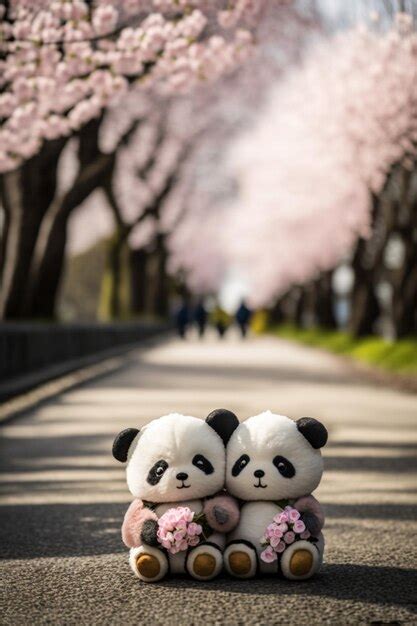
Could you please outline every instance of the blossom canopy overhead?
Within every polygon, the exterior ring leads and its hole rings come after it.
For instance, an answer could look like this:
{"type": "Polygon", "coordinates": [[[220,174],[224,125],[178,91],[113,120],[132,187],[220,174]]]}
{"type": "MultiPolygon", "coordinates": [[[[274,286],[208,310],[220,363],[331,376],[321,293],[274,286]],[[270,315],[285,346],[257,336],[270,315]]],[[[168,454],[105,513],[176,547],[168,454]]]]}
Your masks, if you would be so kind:
{"type": "MultiPolygon", "coordinates": [[[[273,92],[256,125],[239,138],[230,151],[229,165],[238,182],[239,192],[236,199],[225,204],[222,217],[218,219],[218,246],[228,254],[225,263],[239,270],[249,280],[252,305],[269,305],[294,284],[302,284],[314,278],[322,271],[330,270],[350,254],[359,237],[368,237],[372,231],[373,199],[380,194],[393,167],[411,168],[415,162],[417,133],[417,34],[412,30],[409,18],[401,13],[395,25],[388,32],[380,33],[361,28],[352,29],[315,44],[299,69],[290,71],[273,92]]],[[[193,267],[192,284],[199,281],[193,267]]],[[[210,262],[197,264],[203,268],[210,262]]]]}
{"type": "Polygon", "coordinates": [[[0,8],[0,172],[11,170],[38,152],[45,140],[53,140],[77,131],[94,118],[116,97],[126,92],[131,84],[163,93],[186,91],[200,80],[213,80],[232,69],[246,57],[253,44],[252,32],[266,0],[238,0],[231,2],[216,0],[96,0],[92,2],[81,0],[11,0],[0,8]]]}

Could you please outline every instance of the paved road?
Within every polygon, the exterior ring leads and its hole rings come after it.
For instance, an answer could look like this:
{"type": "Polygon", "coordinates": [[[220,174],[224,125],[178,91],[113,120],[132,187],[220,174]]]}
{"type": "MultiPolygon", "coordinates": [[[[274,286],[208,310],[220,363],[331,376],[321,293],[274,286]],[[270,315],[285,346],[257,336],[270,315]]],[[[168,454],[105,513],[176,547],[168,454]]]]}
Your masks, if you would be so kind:
{"type": "Polygon", "coordinates": [[[24,624],[236,624],[386,622],[417,621],[416,495],[417,397],[371,385],[350,372],[336,358],[269,338],[252,339],[243,344],[231,336],[223,344],[211,339],[181,343],[175,339],[128,356],[122,368],[112,374],[61,395],[2,428],[0,444],[1,472],[1,528],[0,624],[24,624]],[[112,438],[122,427],[140,424],[172,410],[203,416],[220,405],[233,410],[242,418],[268,408],[296,417],[313,414],[329,426],[330,442],[325,452],[326,473],[318,494],[328,513],[326,564],[321,574],[309,582],[293,583],[267,578],[243,582],[223,578],[204,584],[184,578],[148,585],[141,584],[129,571],[126,551],[120,541],[120,523],[129,498],[122,469],[110,456],[112,438]]]}

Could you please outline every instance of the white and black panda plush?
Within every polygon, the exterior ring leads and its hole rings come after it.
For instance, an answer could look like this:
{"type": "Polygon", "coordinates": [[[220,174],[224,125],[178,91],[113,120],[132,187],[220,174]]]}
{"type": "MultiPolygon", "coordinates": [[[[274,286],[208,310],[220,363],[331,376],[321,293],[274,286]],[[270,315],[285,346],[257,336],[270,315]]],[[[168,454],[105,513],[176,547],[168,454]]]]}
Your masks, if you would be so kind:
{"type": "Polygon", "coordinates": [[[122,539],[130,549],[130,564],[135,574],[144,582],[154,582],[163,578],[168,571],[172,573],[188,573],[196,579],[207,580],[214,578],[222,569],[225,535],[236,523],[239,514],[237,502],[223,492],[226,466],[225,447],[233,431],[239,425],[236,416],[229,411],[219,409],[211,413],[205,421],[195,417],[178,414],[170,414],[151,421],[140,430],[132,428],[126,429],[117,436],[113,445],[113,454],[116,459],[127,464],[127,485],[135,498],[126,513],[122,528],[122,539]],[[206,541],[187,551],[171,554],[163,550],[157,538],[158,518],[169,509],[180,506],[188,507],[196,514],[204,513],[206,523],[211,533],[206,541]]]}
{"type": "Polygon", "coordinates": [[[320,567],[323,555],[324,541],[321,531],[324,524],[323,512],[317,500],[311,495],[320,483],[323,470],[323,462],[320,450],[327,442],[327,430],[320,422],[312,418],[302,418],[297,421],[266,411],[241,423],[231,436],[227,448],[226,487],[228,493],[242,500],[239,524],[228,537],[228,544],[224,556],[225,567],[230,574],[242,578],[250,578],[258,571],[262,573],[281,573],[288,579],[301,580],[311,577],[320,567]],[[271,563],[266,563],[259,558],[262,548],[260,541],[272,519],[287,505],[291,505],[301,513],[301,517],[314,541],[300,540],[288,546],[279,559],[271,563]]]}

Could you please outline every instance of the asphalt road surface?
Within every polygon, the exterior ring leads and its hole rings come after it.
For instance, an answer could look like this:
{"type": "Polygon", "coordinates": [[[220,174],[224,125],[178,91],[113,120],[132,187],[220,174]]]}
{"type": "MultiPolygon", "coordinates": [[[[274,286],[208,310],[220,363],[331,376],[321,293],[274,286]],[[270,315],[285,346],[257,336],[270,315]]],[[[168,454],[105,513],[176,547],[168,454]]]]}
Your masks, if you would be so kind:
{"type": "Polygon", "coordinates": [[[339,360],[323,353],[265,337],[242,342],[233,336],[220,343],[213,337],[185,342],[173,339],[127,356],[117,371],[58,396],[0,428],[1,507],[0,568],[0,623],[14,626],[22,624],[236,624],[417,622],[417,526],[416,522],[417,502],[417,396],[373,385],[351,371],[339,360]],[[268,408],[295,418],[306,415],[319,417],[328,427],[331,441],[325,449],[325,474],[317,494],[327,513],[325,564],[320,574],[310,581],[294,583],[273,578],[239,581],[223,577],[207,584],[184,578],[168,579],[153,585],[142,584],[129,570],[127,552],[120,540],[120,524],[129,499],[123,468],[110,456],[113,437],[123,427],[139,425],[173,410],[203,417],[216,407],[230,408],[243,418],[268,408]]]}

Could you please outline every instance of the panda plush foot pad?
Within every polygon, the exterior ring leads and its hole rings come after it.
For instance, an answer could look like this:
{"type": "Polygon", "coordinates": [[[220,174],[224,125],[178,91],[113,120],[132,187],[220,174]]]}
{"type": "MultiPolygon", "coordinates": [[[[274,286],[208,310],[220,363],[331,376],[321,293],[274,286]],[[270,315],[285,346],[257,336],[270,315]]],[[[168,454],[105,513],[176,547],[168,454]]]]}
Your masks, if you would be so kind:
{"type": "Polygon", "coordinates": [[[307,541],[303,540],[296,542],[288,547],[282,555],[280,564],[282,573],[287,579],[294,580],[304,580],[309,578],[314,575],[320,567],[321,561],[319,552],[315,545],[307,541]]]}
{"type": "Polygon", "coordinates": [[[166,574],[168,570],[168,562],[166,556],[161,550],[147,546],[140,546],[142,547],[130,549],[130,564],[133,571],[143,582],[156,582],[162,579],[166,574]]]}
{"type": "Polygon", "coordinates": [[[216,577],[221,571],[223,564],[223,560],[221,551],[216,546],[208,544],[202,544],[191,551],[187,558],[186,569],[192,577],[198,580],[210,580],[216,577]]]}
{"type": "Polygon", "coordinates": [[[235,543],[228,546],[225,551],[224,558],[225,567],[228,573],[235,577],[242,578],[250,578],[255,576],[257,568],[257,559],[255,549],[243,543],[235,543]]]}

